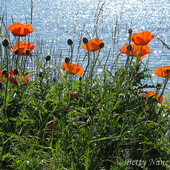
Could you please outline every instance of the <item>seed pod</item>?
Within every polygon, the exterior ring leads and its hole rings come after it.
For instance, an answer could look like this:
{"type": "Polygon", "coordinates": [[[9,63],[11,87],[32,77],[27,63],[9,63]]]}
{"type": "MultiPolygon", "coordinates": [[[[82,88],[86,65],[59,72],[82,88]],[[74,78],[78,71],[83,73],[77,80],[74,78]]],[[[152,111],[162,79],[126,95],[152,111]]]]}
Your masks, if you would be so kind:
{"type": "Polygon", "coordinates": [[[67,64],[70,62],[70,58],[68,57],[67,58],[66,56],[65,61],[67,64]]]}
{"type": "Polygon", "coordinates": [[[2,75],[6,75],[7,73],[7,69],[3,69],[2,71],[2,75]]]}
{"type": "Polygon", "coordinates": [[[9,74],[7,72],[5,75],[6,79],[7,78],[9,74]]]}
{"type": "Polygon", "coordinates": [[[162,85],[160,84],[162,83],[157,83],[156,85],[156,89],[159,90],[160,90],[162,85]]]}
{"type": "Polygon", "coordinates": [[[51,57],[51,55],[47,55],[45,59],[47,60],[45,61],[50,61],[51,57]]]}
{"type": "Polygon", "coordinates": [[[2,41],[2,45],[5,47],[9,46],[9,40],[6,38],[2,41]]]}
{"type": "Polygon", "coordinates": [[[132,34],[132,30],[131,27],[128,31],[129,34],[132,34]]]}
{"type": "Polygon", "coordinates": [[[53,82],[55,83],[56,82],[56,78],[53,78],[53,82]]]}
{"type": "Polygon", "coordinates": [[[73,43],[72,39],[68,39],[67,42],[68,45],[72,45],[73,43]]]}
{"type": "Polygon", "coordinates": [[[99,46],[101,50],[104,46],[104,42],[101,42],[99,45],[99,46]]]}
{"type": "Polygon", "coordinates": [[[88,43],[88,41],[87,37],[83,37],[83,43],[86,44],[88,43]]]}
{"type": "Polygon", "coordinates": [[[79,81],[83,80],[82,79],[82,77],[79,77],[79,81]]]}
{"type": "Polygon", "coordinates": [[[170,73],[170,69],[167,69],[166,72],[169,73],[170,73]]]}
{"type": "Polygon", "coordinates": [[[18,49],[15,51],[15,55],[18,55],[19,54],[19,50],[18,49]]]}
{"type": "Polygon", "coordinates": [[[28,48],[25,53],[27,57],[28,56],[30,55],[30,50],[28,48]]]}
{"type": "Polygon", "coordinates": [[[40,72],[39,75],[39,77],[43,77],[43,72],[40,72]]]}
{"type": "Polygon", "coordinates": [[[16,75],[19,73],[17,69],[16,68],[13,70],[13,74],[16,75]]]}
{"type": "Polygon", "coordinates": [[[132,45],[127,45],[127,50],[130,51],[132,50],[132,45]]]}

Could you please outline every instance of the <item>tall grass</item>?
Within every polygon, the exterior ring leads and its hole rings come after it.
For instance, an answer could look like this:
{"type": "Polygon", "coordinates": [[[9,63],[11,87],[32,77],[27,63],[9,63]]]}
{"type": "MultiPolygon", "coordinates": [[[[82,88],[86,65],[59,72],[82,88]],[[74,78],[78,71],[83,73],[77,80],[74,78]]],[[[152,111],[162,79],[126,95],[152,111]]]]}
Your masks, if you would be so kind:
{"type": "MultiPolygon", "coordinates": [[[[1,169],[47,169],[51,170],[62,169],[90,170],[141,169],[168,169],[170,166],[169,127],[169,108],[164,109],[161,103],[154,103],[158,101],[153,96],[144,98],[140,95],[145,92],[144,88],[151,88],[156,89],[156,85],[150,86],[142,80],[151,79],[148,66],[148,61],[144,63],[140,60],[134,59],[127,57],[126,64],[119,65],[118,59],[121,54],[118,53],[113,56],[109,53],[101,58],[101,50],[92,52],[88,51],[84,53],[84,59],[81,61],[78,55],[76,60],[79,65],[85,58],[87,62],[87,72],[81,77],[74,75],[68,75],[67,71],[61,71],[62,52],[58,54],[58,60],[51,55],[52,59],[49,61],[45,60],[46,52],[42,45],[44,41],[36,42],[36,46],[32,58],[24,56],[16,60],[18,56],[13,54],[9,47],[4,47],[1,51],[1,70],[5,69],[11,70],[17,67],[21,78],[17,80],[17,84],[8,82],[5,78],[0,78],[5,82],[0,82],[0,165],[1,169]],[[26,86],[23,86],[24,76],[28,73],[30,78],[26,86]],[[69,95],[67,96],[67,92],[77,92],[75,99],[69,95]],[[101,76],[97,74],[98,67],[103,69],[101,76]],[[112,65],[109,60],[109,57],[116,58],[112,65]],[[34,58],[39,53],[43,55],[39,58],[34,58]],[[33,66],[34,70],[29,70],[27,66],[33,66]],[[107,69],[108,63],[111,64],[111,70],[107,69]],[[104,66],[100,63],[105,59],[104,66]]],[[[96,13],[94,37],[98,37],[97,32],[97,25],[104,3],[96,13]]],[[[113,42],[113,50],[116,51],[116,42],[115,38],[119,27],[115,27],[113,42]]],[[[74,46],[68,46],[69,50],[69,56],[72,60],[74,46]]],[[[82,46],[82,33],[78,37],[79,44],[78,51],[82,46]]],[[[30,40],[26,35],[25,41],[30,40]]],[[[161,93],[159,89],[156,92],[161,93]]],[[[89,40],[92,38],[87,36],[89,40]]]]}

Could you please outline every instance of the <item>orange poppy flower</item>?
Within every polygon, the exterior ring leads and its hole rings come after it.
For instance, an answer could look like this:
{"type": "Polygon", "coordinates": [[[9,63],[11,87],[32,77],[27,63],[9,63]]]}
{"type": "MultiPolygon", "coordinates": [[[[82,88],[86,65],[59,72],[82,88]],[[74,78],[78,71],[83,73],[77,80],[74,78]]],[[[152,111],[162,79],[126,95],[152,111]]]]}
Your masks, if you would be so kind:
{"type": "Polygon", "coordinates": [[[67,97],[71,96],[70,97],[70,99],[78,98],[77,97],[77,92],[66,92],[67,97]]]}
{"type": "MultiPolygon", "coordinates": [[[[25,53],[28,48],[30,51],[30,52],[34,50],[35,46],[30,43],[32,42],[28,42],[28,44],[22,41],[19,41],[19,54],[18,54],[21,58],[21,56],[25,56],[26,54],[25,53]]],[[[17,49],[18,51],[18,41],[16,42],[14,47],[10,46],[10,47],[13,51],[14,54],[17,49]]],[[[32,57],[32,53],[30,53],[29,56],[32,57]]]]}
{"type": "Polygon", "coordinates": [[[82,46],[83,49],[86,50],[92,51],[96,51],[100,50],[100,43],[104,41],[103,40],[96,38],[94,39],[93,39],[89,41],[88,41],[87,45],[83,43],[82,46]],[[87,48],[88,45],[88,50],[87,48]]]}
{"type": "Polygon", "coordinates": [[[11,33],[15,36],[19,36],[23,37],[30,33],[32,33],[34,29],[30,26],[32,25],[27,24],[25,25],[17,22],[15,23],[14,23],[8,27],[5,28],[8,29],[10,32],[11,30],[11,33]]]}
{"type": "MultiPolygon", "coordinates": [[[[0,77],[6,78],[5,75],[2,75],[2,71],[0,69],[0,77]]],[[[1,79],[0,80],[1,82],[5,82],[1,79]]]]}
{"type": "Polygon", "coordinates": [[[131,41],[135,43],[137,45],[146,45],[154,38],[156,37],[153,35],[148,31],[142,31],[144,32],[137,33],[133,33],[131,36],[131,41]]]}
{"type": "MultiPolygon", "coordinates": [[[[170,71],[170,66],[165,66],[157,68],[154,72],[155,76],[163,77],[167,77],[168,75],[169,74],[169,76],[170,78],[170,71]],[[168,69],[169,73],[168,74],[167,71],[168,69]]],[[[169,77],[169,81],[170,79],[169,77]]]]}
{"type": "MultiPolygon", "coordinates": [[[[152,94],[154,98],[155,97],[155,99],[157,99],[158,100],[160,96],[160,95],[157,94],[156,97],[154,96],[154,94],[157,92],[153,91],[148,91],[146,95],[146,93],[142,93],[142,97],[152,96],[152,94]]],[[[164,97],[162,96],[159,101],[159,102],[163,102],[164,101],[164,97]]]]}
{"type": "MultiPolygon", "coordinates": [[[[15,78],[14,73],[13,75],[13,70],[9,70],[8,72],[8,81],[10,81],[12,83],[17,84],[17,80],[15,78]]],[[[28,73],[25,77],[25,79],[23,81],[23,86],[27,85],[27,82],[29,78],[29,77],[28,73]]],[[[7,77],[4,76],[6,75],[2,75],[2,71],[0,71],[0,77],[2,77],[6,79],[7,79],[7,77]]],[[[20,74],[16,74],[18,75],[16,77],[21,78],[20,74]]],[[[5,82],[1,79],[0,80],[1,82],[5,82]]]]}
{"type": "MultiPolygon", "coordinates": [[[[80,77],[83,73],[83,68],[79,65],[74,65],[73,63],[69,63],[68,65],[68,69],[67,73],[70,74],[79,75],[80,77]]],[[[62,70],[66,70],[67,66],[67,64],[68,63],[64,62],[61,67],[62,70]]]]}
{"type": "MultiPolygon", "coordinates": [[[[143,45],[141,50],[141,47],[141,46],[135,44],[131,44],[132,46],[132,50],[130,52],[130,56],[134,56],[137,57],[137,56],[141,58],[139,59],[143,59],[144,58],[146,54],[150,53],[150,47],[146,45],[144,47],[143,45]]],[[[128,55],[127,45],[130,43],[126,43],[120,50],[121,53],[128,55]]]]}

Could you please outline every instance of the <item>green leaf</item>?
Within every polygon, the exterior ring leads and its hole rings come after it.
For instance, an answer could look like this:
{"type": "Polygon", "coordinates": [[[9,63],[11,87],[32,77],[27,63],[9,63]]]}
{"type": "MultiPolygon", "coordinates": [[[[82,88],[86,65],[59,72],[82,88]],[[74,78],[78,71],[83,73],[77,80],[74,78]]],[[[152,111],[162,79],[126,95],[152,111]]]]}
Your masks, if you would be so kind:
{"type": "Polygon", "coordinates": [[[59,68],[54,64],[53,64],[59,73],[61,76],[61,72],[59,68]]]}
{"type": "Polygon", "coordinates": [[[10,156],[10,153],[8,153],[2,156],[2,160],[6,160],[4,159],[10,156]]]}
{"type": "Polygon", "coordinates": [[[36,71],[26,71],[24,74],[25,77],[27,74],[38,72],[36,71]]]}
{"type": "Polygon", "coordinates": [[[88,165],[89,159],[89,147],[88,147],[86,152],[85,165],[85,170],[88,170],[89,168],[89,163],[88,165]]]}
{"type": "Polygon", "coordinates": [[[44,72],[45,70],[42,64],[40,63],[35,59],[35,61],[40,67],[44,72]]]}

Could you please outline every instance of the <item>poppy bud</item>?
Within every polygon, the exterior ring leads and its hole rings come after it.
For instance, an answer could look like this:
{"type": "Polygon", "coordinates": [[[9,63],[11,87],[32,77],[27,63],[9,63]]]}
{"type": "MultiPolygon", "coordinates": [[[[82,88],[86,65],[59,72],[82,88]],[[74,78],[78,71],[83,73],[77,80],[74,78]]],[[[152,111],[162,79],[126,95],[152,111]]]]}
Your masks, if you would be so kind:
{"type": "Polygon", "coordinates": [[[43,73],[41,71],[39,74],[39,77],[42,77],[43,75],[43,73]]]}
{"type": "Polygon", "coordinates": [[[83,37],[83,43],[86,44],[88,43],[88,41],[87,37],[83,37]]]}
{"type": "Polygon", "coordinates": [[[9,45],[9,41],[6,37],[2,42],[2,44],[5,48],[6,47],[9,45]]]}
{"type": "Polygon", "coordinates": [[[101,42],[99,45],[99,46],[101,50],[104,46],[104,42],[101,42]]]}
{"type": "Polygon", "coordinates": [[[67,42],[68,45],[72,45],[73,43],[72,39],[68,39],[67,42]]]}
{"type": "Polygon", "coordinates": [[[15,55],[18,55],[19,54],[19,50],[18,49],[15,51],[15,55]]]}
{"type": "Polygon", "coordinates": [[[166,72],[169,73],[170,73],[170,69],[167,69],[166,72]]]}
{"type": "Polygon", "coordinates": [[[162,85],[160,84],[162,83],[157,83],[156,85],[156,89],[159,90],[160,90],[162,85]]]}
{"type": "Polygon", "coordinates": [[[13,74],[16,75],[19,73],[17,69],[16,68],[13,70],[13,74]]]}
{"type": "Polygon", "coordinates": [[[2,88],[2,83],[0,81],[0,88],[2,88]]]}
{"type": "Polygon", "coordinates": [[[56,82],[56,78],[53,78],[53,82],[55,83],[56,82]]]}
{"type": "Polygon", "coordinates": [[[131,27],[128,31],[129,34],[132,34],[132,30],[131,27]]]}
{"type": "Polygon", "coordinates": [[[6,75],[7,73],[7,69],[3,69],[2,71],[2,75],[6,75]]]}
{"type": "Polygon", "coordinates": [[[82,77],[79,77],[79,81],[83,80],[82,79],[82,77]]]}
{"type": "Polygon", "coordinates": [[[132,50],[132,45],[127,45],[127,50],[130,51],[132,50]]]}
{"type": "Polygon", "coordinates": [[[28,56],[30,55],[30,50],[28,48],[25,53],[27,57],[28,56]]]}
{"type": "Polygon", "coordinates": [[[70,58],[68,57],[66,57],[65,60],[66,63],[68,64],[70,60],[70,58]]]}
{"type": "Polygon", "coordinates": [[[47,55],[46,57],[46,61],[50,61],[51,57],[51,55],[47,55]]]}
{"type": "Polygon", "coordinates": [[[6,79],[8,77],[8,73],[6,73],[5,75],[6,79]]]}

